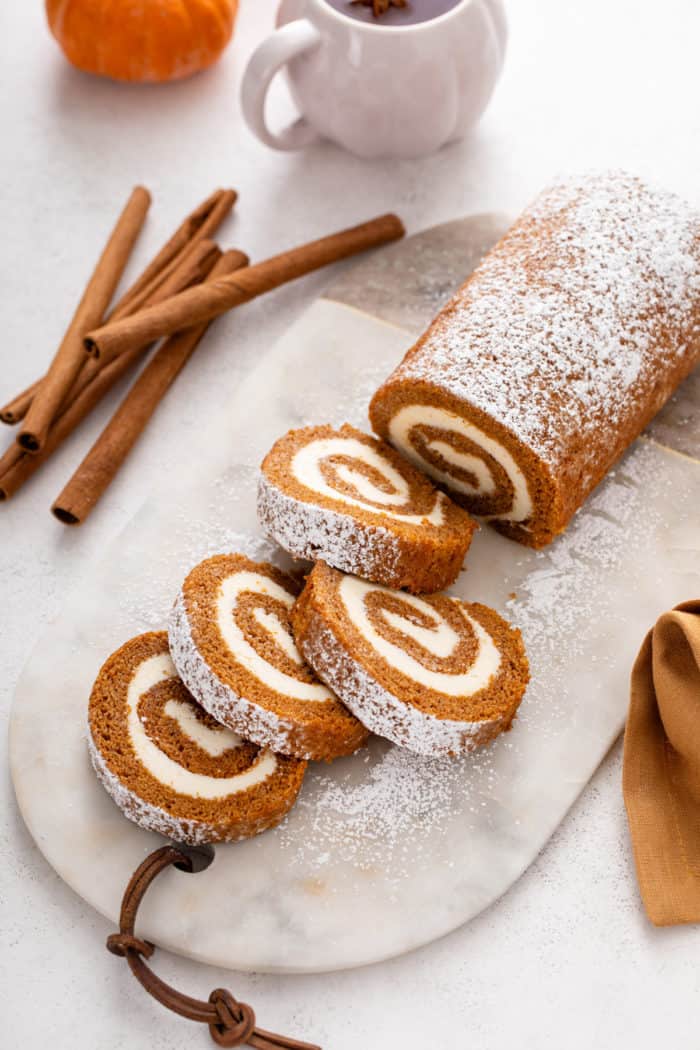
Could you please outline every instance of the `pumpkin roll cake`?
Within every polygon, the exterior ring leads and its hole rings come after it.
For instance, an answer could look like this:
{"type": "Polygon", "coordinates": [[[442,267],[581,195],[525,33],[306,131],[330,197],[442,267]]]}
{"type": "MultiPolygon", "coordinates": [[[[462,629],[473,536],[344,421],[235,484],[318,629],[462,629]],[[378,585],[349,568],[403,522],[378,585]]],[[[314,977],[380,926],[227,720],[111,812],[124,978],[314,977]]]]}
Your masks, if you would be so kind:
{"type": "Polygon", "coordinates": [[[369,408],[373,429],[451,493],[456,501],[521,543],[540,548],[562,532],[592,490],[700,360],[700,215],[675,195],[650,187],[633,176],[618,172],[583,176],[559,181],[535,201],[483,261],[375,395],[369,408]]]}
{"type": "Polygon", "coordinates": [[[307,763],[260,749],[219,724],[197,704],[178,677],[168,649],[166,632],[151,632],[133,638],[108,658],[98,674],[90,696],[88,741],[91,760],[100,781],[125,815],[141,827],[190,844],[233,841],[250,837],[276,825],[292,807],[301,786],[307,763]]]}
{"type": "Polygon", "coordinates": [[[431,481],[388,445],[345,424],[339,430],[326,425],[293,430],[277,441],[262,463],[258,494],[258,516],[263,528],[277,543],[294,556],[311,560],[321,559],[335,567],[376,582],[418,593],[440,590],[456,580],[477,523],[432,485],[431,481]]]}
{"type": "Polygon", "coordinates": [[[296,580],[270,564],[254,562],[239,554],[225,554],[206,559],[190,572],[175,603],[169,623],[169,645],[177,671],[194,696],[215,719],[259,745],[298,758],[329,761],[357,750],[365,741],[369,732],[323,683],[319,681],[298,652],[291,630],[290,611],[301,588],[296,580]]]}
{"type": "Polygon", "coordinates": [[[369,729],[403,747],[424,755],[459,755],[476,749],[510,727],[529,680],[528,663],[520,633],[489,607],[440,594],[420,598],[342,573],[319,561],[313,569],[291,615],[298,648],[322,680],[326,682],[369,729]]]}

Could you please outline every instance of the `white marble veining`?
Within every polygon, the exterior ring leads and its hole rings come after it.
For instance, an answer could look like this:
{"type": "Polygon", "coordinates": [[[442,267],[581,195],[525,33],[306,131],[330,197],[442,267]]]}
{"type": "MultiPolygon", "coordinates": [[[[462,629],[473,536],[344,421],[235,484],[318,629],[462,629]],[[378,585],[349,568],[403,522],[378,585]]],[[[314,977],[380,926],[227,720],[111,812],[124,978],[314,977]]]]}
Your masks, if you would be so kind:
{"type": "MultiPolygon", "coordinates": [[[[626,710],[628,673],[644,630],[663,610],[694,593],[700,580],[688,553],[697,547],[693,513],[700,500],[700,465],[641,440],[595,493],[566,535],[542,553],[524,549],[484,527],[475,540],[454,593],[495,606],[523,629],[533,677],[513,730],[484,751],[459,763],[422,760],[374,740],[368,752],[309,772],[297,807],[281,827],[247,843],[219,848],[213,867],[199,876],[195,898],[187,878],[172,872],[149,903],[141,934],[184,954],[241,970],[301,972],[344,968],[385,959],[442,936],[477,913],[505,891],[537,854],[617,736],[626,710]]],[[[212,549],[236,547],[258,533],[255,522],[255,467],[276,437],[294,425],[325,422],[365,425],[367,396],[410,342],[410,334],[335,302],[320,300],[292,327],[245,383],[210,433],[211,461],[185,494],[175,490],[148,502],[108,550],[39,643],[18,686],[11,729],[11,763],[18,803],[39,846],[64,879],[101,912],[116,919],[121,889],[140,856],[158,839],[125,821],[88,769],[83,726],[89,687],[103,658],[129,635],[161,625],[189,567],[212,549]]]]}

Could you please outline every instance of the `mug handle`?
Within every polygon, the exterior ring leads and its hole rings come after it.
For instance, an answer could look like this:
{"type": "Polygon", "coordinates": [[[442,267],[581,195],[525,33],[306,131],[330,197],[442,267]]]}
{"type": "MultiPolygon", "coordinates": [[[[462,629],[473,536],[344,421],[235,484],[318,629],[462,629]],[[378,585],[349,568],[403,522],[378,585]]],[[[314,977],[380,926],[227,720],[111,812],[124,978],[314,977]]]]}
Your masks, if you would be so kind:
{"type": "Polygon", "coordinates": [[[279,150],[293,150],[303,148],[321,138],[308,121],[301,117],[279,133],[272,132],[265,121],[265,102],[270,85],[277,72],[292,59],[318,46],[322,35],[306,18],[292,21],[277,29],[259,45],[251,57],[245,71],[241,87],[241,101],[244,118],[252,131],[264,144],[279,150]]]}

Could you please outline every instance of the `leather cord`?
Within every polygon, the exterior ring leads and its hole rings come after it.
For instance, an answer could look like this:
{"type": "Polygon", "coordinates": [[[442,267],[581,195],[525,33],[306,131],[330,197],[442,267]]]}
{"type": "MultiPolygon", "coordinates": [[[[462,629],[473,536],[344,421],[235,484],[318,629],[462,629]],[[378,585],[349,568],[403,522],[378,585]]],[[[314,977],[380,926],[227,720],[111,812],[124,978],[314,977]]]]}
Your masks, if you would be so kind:
{"type": "Polygon", "coordinates": [[[212,847],[165,846],[151,853],[138,867],[131,878],[123,896],[120,914],[119,932],[108,937],[106,945],[110,952],[126,959],[131,971],[146,991],[165,1007],[185,1018],[207,1024],[213,1041],[220,1047],[232,1048],[247,1045],[257,1050],[321,1050],[318,1046],[271,1033],[257,1027],[254,1010],[248,1004],[240,1002],[226,989],[214,989],[206,1002],[192,998],[178,991],[158,977],[145,962],[155,952],[155,945],[136,936],[134,930],[138,909],[149,886],[162,871],[171,866],[191,874],[203,870],[212,862],[214,852],[212,847]]]}

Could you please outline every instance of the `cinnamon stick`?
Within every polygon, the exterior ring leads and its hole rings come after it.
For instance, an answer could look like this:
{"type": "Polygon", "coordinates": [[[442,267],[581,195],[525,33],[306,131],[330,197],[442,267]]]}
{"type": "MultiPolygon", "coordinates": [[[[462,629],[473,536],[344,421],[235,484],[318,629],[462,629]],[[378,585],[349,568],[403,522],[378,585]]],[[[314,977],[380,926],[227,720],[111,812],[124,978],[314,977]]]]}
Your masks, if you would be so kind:
{"type": "Polygon", "coordinates": [[[85,339],[85,347],[89,353],[108,362],[134,346],[209,320],[276,287],[336,261],[402,237],[405,231],[400,219],[390,214],[288,251],[233,274],[188,290],[155,306],[144,308],[131,316],[108,324],[89,332],[85,339]]]}
{"type": "MultiPolygon", "coordinates": [[[[132,313],[146,304],[156,301],[153,294],[160,290],[175,272],[191,257],[196,257],[196,246],[213,234],[230,211],[237,198],[236,191],[218,189],[187,216],[134,283],[120,299],[106,319],[112,321],[132,313]]],[[[25,416],[44,378],[42,377],[6,404],[0,411],[0,421],[10,425],[18,424],[25,416]]],[[[179,285],[177,291],[189,285],[179,285]]]]}
{"type": "Polygon", "coordinates": [[[13,425],[19,422],[24,418],[41,383],[44,377],[36,381],[6,404],[0,411],[0,421],[9,425],[13,425]]]}
{"type": "MultiPolygon", "coordinates": [[[[52,514],[65,524],[82,524],[113,479],[167,391],[196,348],[209,325],[205,323],[176,334],[164,341],[138,377],[106,427],[52,506],[52,514]]],[[[225,253],[211,271],[209,282],[246,266],[249,261],[244,253],[233,250],[225,253]]]]}
{"type": "MultiPolygon", "coordinates": [[[[140,346],[124,354],[107,366],[88,360],[72,393],[51,427],[42,451],[36,454],[25,453],[14,441],[0,461],[0,501],[8,499],[23,485],[77,427],[109,391],[131,368],[148,347],[140,346]],[[9,455],[14,449],[14,456],[9,455]]],[[[184,262],[153,295],[154,302],[159,296],[166,298],[189,286],[193,281],[203,279],[215,263],[219,250],[211,241],[203,241],[190,259],[184,262]]]]}
{"type": "MultiPolygon", "coordinates": [[[[221,251],[215,243],[208,239],[202,239],[193,246],[192,251],[183,252],[179,258],[177,267],[171,271],[168,277],[150,294],[149,305],[154,305],[202,282],[209,274],[221,255],[221,251]]],[[[104,360],[84,355],[84,365],[72,387],[61,406],[61,413],[79,395],[105,365],[104,360]]],[[[151,344],[140,347],[140,352],[145,352],[151,344]]]]}
{"type": "MultiPolygon", "coordinates": [[[[142,294],[155,279],[169,276],[164,271],[194,239],[198,231],[202,238],[215,231],[210,228],[207,233],[203,229],[203,224],[211,214],[213,209],[224,193],[222,189],[217,189],[194,209],[181,223],[165,244],[119,301],[117,308],[123,312],[138,298],[143,299],[142,294]]],[[[227,191],[233,194],[234,202],[236,195],[232,191],[227,191]]]]}
{"type": "Polygon", "coordinates": [[[27,455],[14,440],[8,447],[0,459],[0,483],[3,476],[15,466],[18,461],[27,455]]]}
{"type": "Polygon", "coordinates": [[[132,192],[99,259],[69,326],[44,379],[33,400],[17,439],[22,448],[33,453],[40,451],[59,406],[84,363],[81,341],[86,332],[100,323],[123,272],[136,239],[143,225],[151,198],[147,190],[138,185],[132,192]]]}
{"type": "Polygon", "coordinates": [[[153,295],[179,266],[183,265],[201,242],[213,235],[230,212],[237,199],[236,190],[218,190],[193,213],[185,221],[136,283],[125,295],[118,304],[109,320],[115,320],[121,317],[130,315],[152,300],[153,295]],[[148,280],[144,280],[149,271],[159,260],[175,243],[179,243],[179,248],[166,263],[160,260],[161,264],[148,280]]]}

